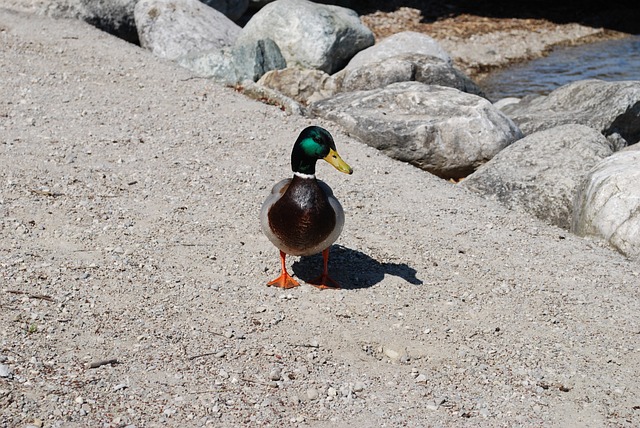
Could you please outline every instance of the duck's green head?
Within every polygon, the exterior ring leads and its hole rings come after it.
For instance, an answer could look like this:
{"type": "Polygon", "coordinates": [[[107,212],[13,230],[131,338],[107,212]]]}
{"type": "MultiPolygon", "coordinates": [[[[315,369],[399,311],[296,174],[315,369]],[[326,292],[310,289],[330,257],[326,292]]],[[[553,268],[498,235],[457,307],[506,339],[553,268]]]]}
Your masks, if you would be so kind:
{"type": "Polygon", "coordinates": [[[300,134],[294,145],[291,156],[292,171],[311,175],[315,174],[316,160],[323,159],[335,167],[338,171],[349,174],[353,172],[352,168],[342,160],[337,152],[335,144],[331,135],[328,131],[323,128],[316,126],[311,126],[304,129],[300,134]]]}

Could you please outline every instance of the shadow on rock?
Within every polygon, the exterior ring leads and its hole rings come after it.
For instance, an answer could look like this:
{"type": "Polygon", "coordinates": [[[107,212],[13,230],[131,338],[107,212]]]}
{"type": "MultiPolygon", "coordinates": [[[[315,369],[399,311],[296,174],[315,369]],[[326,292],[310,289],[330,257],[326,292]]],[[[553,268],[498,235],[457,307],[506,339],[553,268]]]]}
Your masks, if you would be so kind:
{"type": "MultiPolygon", "coordinates": [[[[416,277],[416,270],[405,264],[387,263],[381,263],[362,252],[337,245],[333,245],[330,252],[329,265],[329,275],[345,289],[355,289],[366,288],[376,285],[384,279],[385,274],[396,276],[414,285],[422,285],[423,281],[416,277]]],[[[296,276],[303,281],[307,282],[316,278],[321,274],[323,261],[320,253],[312,256],[301,258],[292,264],[292,269],[296,276]]]]}

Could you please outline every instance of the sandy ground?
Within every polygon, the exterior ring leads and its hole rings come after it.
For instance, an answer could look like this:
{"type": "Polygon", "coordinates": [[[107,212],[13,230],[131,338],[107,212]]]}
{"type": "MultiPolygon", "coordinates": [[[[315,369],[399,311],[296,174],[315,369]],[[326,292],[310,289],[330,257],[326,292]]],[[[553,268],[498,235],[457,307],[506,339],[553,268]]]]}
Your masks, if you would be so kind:
{"type": "MultiPolygon", "coordinates": [[[[334,124],[292,116],[207,81],[80,22],[50,20],[0,11],[0,426],[14,427],[297,426],[323,427],[470,426],[640,426],[640,265],[607,248],[488,201],[408,165],[393,160],[343,134],[334,124]],[[290,175],[289,152],[299,130],[317,123],[332,131],[341,155],[356,171],[348,177],[323,164],[317,174],[330,183],[348,213],[345,230],[332,252],[330,271],[345,287],[339,291],[320,291],[308,285],[285,291],[264,286],[278,273],[277,251],[260,232],[257,214],[274,182],[290,175]]],[[[304,281],[319,274],[320,259],[289,259],[293,272],[304,281]]]]}

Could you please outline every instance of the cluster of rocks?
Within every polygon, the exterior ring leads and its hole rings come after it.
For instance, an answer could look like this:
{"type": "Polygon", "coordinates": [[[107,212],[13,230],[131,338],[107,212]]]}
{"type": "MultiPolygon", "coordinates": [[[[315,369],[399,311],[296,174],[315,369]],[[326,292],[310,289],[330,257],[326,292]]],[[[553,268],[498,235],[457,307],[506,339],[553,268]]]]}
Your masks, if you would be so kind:
{"type": "Polygon", "coordinates": [[[454,66],[451,58],[434,39],[424,34],[409,32],[396,34],[374,45],[374,36],[354,11],[341,7],[315,3],[305,0],[278,0],[263,6],[242,29],[220,12],[195,0],[142,0],[135,6],[135,18],[141,45],[159,56],[173,60],[202,76],[240,87],[248,94],[282,105],[289,110],[333,120],[357,137],[393,157],[409,162],[443,178],[461,178],[472,172],[522,135],[517,127],[485,98],[477,85],[454,66]]]}
{"type": "Polygon", "coordinates": [[[497,103],[505,114],[514,121],[525,136],[512,144],[464,180],[462,186],[497,200],[512,208],[521,208],[546,221],[578,234],[601,237],[625,255],[640,259],[640,144],[640,81],[606,82],[598,80],[582,80],[560,87],[546,96],[532,96],[517,100],[502,100],[497,103]]]}
{"type": "Polygon", "coordinates": [[[352,9],[300,0],[277,0],[272,2],[173,0],[141,0],[120,8],[132,13],[121,22],[134,21],[141,46],[160,56],[177,62],[199,75],[242,88],[246,94],[278,104],[290,111],[335,121],[353,136],[391,156],[446,179],[463,180],[461,185],[515,208],[521,208],[546,221],[579,234],[600,236],[629,257],[640,257],[640,153],[635,145],[640,138],[640,82],[609,83],[591,80],[572,83],[544,96],[502,100],[494,104],[485,98],[480,88],[454,65],[450,55],[430,36],[413,32],[398,33],[374,44],[374,36],[352,9]],[[257,11],[243,28],[235,23],[251,6],[257,11]]]}

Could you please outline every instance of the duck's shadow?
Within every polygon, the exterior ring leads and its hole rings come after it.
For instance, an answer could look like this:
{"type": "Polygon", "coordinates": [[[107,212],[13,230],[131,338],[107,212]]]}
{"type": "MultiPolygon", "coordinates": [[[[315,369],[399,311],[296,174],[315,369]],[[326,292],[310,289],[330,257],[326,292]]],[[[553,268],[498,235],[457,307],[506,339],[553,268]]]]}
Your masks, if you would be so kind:
{"type": "MultiPolygon", "coordinates": [[[[416,277],[416,270],[405,264],[387,263],[381,263],[362,252],[337,245],[333,245],[330,250],[329,265],[329,275],[344,289],[353,289],[368,288],[381,282],[386,274],[399,277],[413,285],[420,285],[424,283],[416,277]]],[[[293,263],[292,269],[296,276],[303,281],[308,282],[318,277],[322,270],[323,261],[320,253],[309,257],[303,257],[293,263]]]]}

